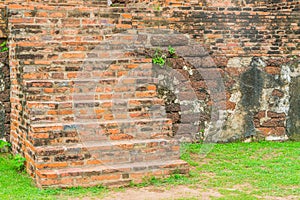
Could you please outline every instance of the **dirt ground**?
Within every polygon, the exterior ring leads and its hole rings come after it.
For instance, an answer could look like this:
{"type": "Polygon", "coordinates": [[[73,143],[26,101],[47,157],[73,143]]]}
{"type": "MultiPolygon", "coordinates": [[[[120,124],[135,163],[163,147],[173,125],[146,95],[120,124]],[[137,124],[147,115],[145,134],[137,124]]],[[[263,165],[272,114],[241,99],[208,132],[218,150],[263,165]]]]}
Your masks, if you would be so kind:
{"type": "MultiPolygon", "coordinates": [[[[165,187],[159,188],[155,186],[150,186],[142,188],[127,188],[123,191],[109,192],[104,198],[90,197],[80,198],[80,200],[99,200],[97,199],[106,200],[183,200],[187,199],[196,200],[209,200],[213,198],[223,197],[223,195],[218,192],[211,189],[207,190],[206,191],[200,188],[194,188],[182,185],[180,186],[176,186],[169,188],[165,187]]],[[[255,196],[259,199],[272,200],[299,200],[299,197],[293,196],[278,197],[274,196],[265,196],[263,197],[259,196],[255,196]]],[[[231,189],[234,190],[238,190],[246,185],[241,185],[231,189]]],[[[78,198],[74,200],[79,200],[78,198]]]]}
{"type": "Polygon", "coordinates": [[[110,193],[108,197],[104,198],[104,200],[138,200],[170,200],[184,198],[192,198],[204,200],[208,200],[212,197],[219,197],[223,196],[221,194],[217,192],[212,190],[210,191],[203,191],[200,189],[195,188],[191,188],[184,186],[175,186],[171,188],[159,188],[151,186],[143,188],[134,188],[126,189],[126,191],[122,192],[116,192],[110,193]]]}

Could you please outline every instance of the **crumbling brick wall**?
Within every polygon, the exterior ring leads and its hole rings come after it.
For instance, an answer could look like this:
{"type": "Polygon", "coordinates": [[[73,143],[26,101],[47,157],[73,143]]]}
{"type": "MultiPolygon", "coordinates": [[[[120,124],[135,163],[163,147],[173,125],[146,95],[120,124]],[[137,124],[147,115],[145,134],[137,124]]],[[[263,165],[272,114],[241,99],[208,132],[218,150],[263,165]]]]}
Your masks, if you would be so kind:
{"type": "MultiPolygon", "coordinates": [[[[103,32],[96,27],[113,27],[112,32],[119,32],[127,29],[149,27],[174,29],[184,33],[188,33],[196,41],[204,45],[214,59],[216,70],[222,71],[227,87],[228,94],[226,104],[229,110],[234,111],[238,101],[232,97],[234,92],[238,86],[233,84],[240,82],[239,77],[249,68],[252,57],[257,56],[266,58],[266,66],[261,70],[268,74],[275,75],[280,74],[280,66],[294,56],[299,55],[299,34],[298,19],[299,1],[292,1],[277,3],[269,3],[245,1],[241,2],[229,1],[225,3],[214,4],[209,1],[155,1],[139,4],[138,8],[132,7],[106,7],[106,1],[93,1],[83,5],[83,1],[50,2],[46,4],[41,4],[37,1],[28,5],[24,2],[16,4],[12,3],[8,6],[11,13],[10,21],[12,52],[21,63],[18,67],[20,79],[45,79],[71,76],[72,71],[64,72],[55,71],[60,64],[57,58],[66,59],[84,57],[86,49],[92,49],[97,43],[105,38],[103,32]],[[62,27],[72,27],[74,25],[73,30],[63,30],[62,27]],[[51,46],[43,47],[45,42],[51,46]],[[267,62],[275,58],[276,62],[267,62]],[[25,35],[19,38],[22,31],[25,35]],[[36,66],[30,69],[27,65],[36,66]],[[142,7],[143,13],[139,14],[142,7]],[[51,53],[46,50],[51,48],[51,53]],[[80,47],[83,51],[79,52],[80,47]],[[89,36],[82,35],[89,34],[89,36]]],[[[25,122],[28,116],[24,116],[24,126],[31,121],[25,122]]],[[[35,99],[47,97],[35,95],[35,99]]],[[[22,103],[26,106],[26,100],[22,103]]]]}
{"type": "MultiPolygon", "coordinates": [[[[0,52],[0,139],[4,139],[9,142],[10,124],[10,84],[8,58],[8,52],[6,51],[2,51],[4,52],[0,52]]],[[[2,3],[0,3],[0,43],[2,43],[6,41],[8,36],[7,33],[7,11],[5,6],[2,1],[2,3]]],[[[1,49],[3,48],[2,46],[1,49]]]]}
{"type": "MultiPolygon", "coordinates": [[[[204,112],[195,125],[203,129],[192,139],[203,139],[207,141],[226,142],[259,135],[272,139],[285,139],[291,129],[293,135],[297,135],[298,113],[292,112],[297,106],[297,88],[299,72],[299,1],[266,2],[262,1],[193,1],[180,1],[176,0],[164,1],[123,1],[120,7],[108,6],[107,1],[84,1],[80,0],[52,1],[45,2],[36,0],[32,2],[22,1],[6,1],[9,15],[8,23],[10,51],[12,120],[11,135],[14,152],[23,152],[27,160],[27,167],[32,176],[36,176],[36,170],[69,167],[76,165],[84,165],[90,157],[83,152],[78,156],[70,155],[57,158],[53,149],[48,152],[41,149],[54,145],[66,144],[73,145],[80,142],[74,125],[75,115],[72,100],[74,89],[74,78],[81,77],[89,78],[88,74],[81,70],[86,58],[112,56],[107,54],[95,55],[92,52],[99,44],[107,42],[117,34],[136,29],[164,29],[177,31],[204,48],[201,59],[191,57],[193,50],[187,48],[180,57],[191,65],[177,67],[177,71],[189,78],[193,90],[199,90],[198,100],[205,100],[205,111],[215,105],[211,112],[204,112]],[[203,73],[195,78],[195,66],[203,73]],[[219,92],[224,86],[224,98],[219,92]],[[183,54],[190,51],[190,55],[183,54]],[[212,127],[212,122],[217,122],[212,127]]],[[[122,134],[112,126],[106,135],[112,139],[131,139],[128,135],[122,134]]],[[[165,37],[156,37],[153,47],[165,46],[165,37]]],[[[120,39],[120,45],[129,40],[127,36],[120,39]]],[[[180,114],[180,108],[176,107],[171,112],[180,114]]],[[[150,95],[156,92],[140,91],[144,95],[150,95]]],[[[113,115],[103,115],[104,119],[111,120],[113,115]]],[[[151,63],[151,59],[145,57],[143,62],[151,63]]],[[[185,43],[177,38],[169,41],[185,43]]],[[[130,64],[136,61],[128,55],[130,64]]],[[[103,82],[109,90],[109,82],[103,82]]],[[[98,98],[110,98],[107,94],[98,98]]],[[[122,76],[123,71],[118,71],[117,75],[122,76]]],[[[191,93],[186,93],[185,98],[189,98],[191,93]]],[[[68,184],[73,184],[72,180],[68,178],[68,184]]],[[[102,76],[108,76],[114,72],[110,72],[102,76]]],[[[166,121],[168,130],[170,123],[166,121]]],[[[57,153],[65,153],[63,149],[57,153]]],[[[119,66],[113,66],[117,71],[119,66]]],[[[57,180],[51,180],[50,185],[57,180]]],[[[128,64],[129,68],[135,66],[128,64]]],[[[100,109],[98,114],[102,117],[100,109]]],[[[173,150],[178,150],[176,145],[173,150]]]]}

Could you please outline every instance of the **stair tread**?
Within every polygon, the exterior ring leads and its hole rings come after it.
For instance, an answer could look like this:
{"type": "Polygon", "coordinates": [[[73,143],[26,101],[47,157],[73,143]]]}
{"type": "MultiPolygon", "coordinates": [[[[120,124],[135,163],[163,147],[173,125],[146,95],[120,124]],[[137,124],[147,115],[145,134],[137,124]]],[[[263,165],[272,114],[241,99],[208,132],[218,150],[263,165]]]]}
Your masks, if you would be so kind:
{"type": "Polygon", "coordinates": [[[113,146],[124,145],[139,144],[144,143],[163,142],[174,142],[178,140],[174,139],[168,139],[162,138],[159,138],[155,139],[148,139],[140,140],[136,139],[128,140],[121,140],[101,141],[85,141],[81,143],[71,144],[58,144],[52,145],[35,147],[37,151],[42,150],[44,150],[48,151],[53,149],[54,150],[58,150],[62,149],[66,150],[76,148],[91,148],[103,146],[113,146]]]}
{"type": "Polygon", "coordinates": [[[54,169],[50,170],[48,169],[44,169],[38,170],[40,175],[41,174],[46,175],[52,174],[56,174],[58,175],[68,173],[81,173],[83,174],[87,172],[100,172],[103,174],[126,171],[127,172],[132,170],[136,171],[140,171],[152,169],[169,168],[173,168],[175,164],[181,166],[185,166],[189,165],[185,161],[178,159],[174,160],[167,160],[161,161],[163,160],[155,161],[147,161],[131,163],[109,164],[106,165],[102,164],[95,165],[91,166],[84,166],[68,167],[60,169],[54,169]]]}
{"type": "MultiPolygon", "coordinates": [[[[90,103],[107,102],[112,102],[117,101],[115,102],[126,101],[152,101],[163,100],[157,97],[153,97],[149,98],[144,97],[146,98],[136,98],[120,99],[104,100],[76,100],[75,103],[90,103]]],[[[47,104],[51,103],[55,104],[66,103],[74,103],[74,101],[65,101],[61,102],[53,101],[42,101],[44,102],[38,101],[31,101],[28,103],[34,103],[47,104]]]]}
{"type": "Polygon", "coordinates": [[[148,122],[159,121],[163,121],[167,120],[168,121],[172,119],[166,118],[151,118],[149,119],[127,119],[109,120],[105,121],[93,120],[93,121],[91,120],[86,122],[82,122],[64,123],[45,123],[33,124],[30,126],[35,127],[43,127],[60,126],[65,126],[80,125],[93,124],[97,123],[102,124],[121,123],[126,122],[148,122]]]}
{"type": "MultiPolygon", "coordinates": [[[[42,83],[46,82],[57,83],[74,82],[74,79],[63,79],[59,80],[49,79],[30,79],[28,80],[24,80],[25,83],[29,83],[33,82],[35,83],[37,82],[42,83]]],[[[98,81],[109,81],[119,79],[124,79],[125,77],[104,77],[100,78],[91,78],[79,79],[75,81],[81,82],[98,81]]],[[[157,79],[156,77],[152,77],[138,76],[128,76],[125,78],[132,79],[157,79]]]]}

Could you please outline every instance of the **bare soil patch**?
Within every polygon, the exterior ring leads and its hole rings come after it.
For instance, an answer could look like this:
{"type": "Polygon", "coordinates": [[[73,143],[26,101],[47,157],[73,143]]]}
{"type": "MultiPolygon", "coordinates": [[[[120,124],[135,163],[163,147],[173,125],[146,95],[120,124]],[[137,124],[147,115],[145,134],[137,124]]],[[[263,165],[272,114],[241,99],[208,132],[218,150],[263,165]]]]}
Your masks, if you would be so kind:
{"type": "Polygon", "coordinates": [[[190,188],[186,186],[175,186],[169,189],[165,188],[160,188],[153,186],[148,186],[150,187],[140,188],[129,188],[125,190],[127,191],[121,192],[115,192],[109,193],[109,196],[105,197],[104,200],[116,200],[120,199],[125,200],[173,200],[183,198],[193,198],[193,197],[198,199],[207,200],[211,199],[211,197],[222,197],[222,196],[219,192],[212,190],[203,191],[203,190],[196,188],[190,188]]]}

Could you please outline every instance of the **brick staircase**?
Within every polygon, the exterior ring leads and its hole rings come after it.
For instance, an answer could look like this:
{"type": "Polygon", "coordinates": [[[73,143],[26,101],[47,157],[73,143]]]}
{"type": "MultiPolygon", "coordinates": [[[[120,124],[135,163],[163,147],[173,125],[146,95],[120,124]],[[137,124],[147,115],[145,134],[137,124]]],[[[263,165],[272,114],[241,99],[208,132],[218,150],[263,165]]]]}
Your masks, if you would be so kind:
{"type": "Polygon", "coordinates": [[[172,121],[165,116],[164,109],[164,100],[157,98],[156,87],[157,79],[152,77],[152,68],[151,59],[140,58],[136,56],[131,56],[132,52],[125,52],[121,44],[108,50],[101,46],[97,47],[84,62],[76,73],[67,73],[68,80],[49,80],[45,81],[35,80],[26,81],[29,112],[32,116],[28,140],[32,145],[28,145],[29,149],[27,159],[39,187],[62,187],[104,185],[114,185],[118,186],[128,184],[132,181],[139,182],[146,176],[165,176],[175,173],[188,174],[188,167],[186,162],[180,160],[179,143],[176,139],[172,138],[172,121]],[[43,93],[43,99],[38,99],[37,91],[43,93]],[[45,95],[49,92],[49,98],[45,95]]]}
{"type": "Polygon", "coordinates": [[[188,169],[186,163],[178,159],[178,154],[179,146],[175,141],[163,139],[150,139],[146,140],[134,140],[110,142],[86,142],[83,144],[77,144],[62,146],[63,145],[55,146],[41,147],[37,148],[36,154],[40,162],[36,161],[37,171],[37,184],[42,187],[53,186],[66,187],[78,185],[85,186],[100,185],[98,184],[109,185],[118,185],[128,184],[132,181],[141,181],[146,176],[165,176],[174,173],[187,173],[188,169]],[[49,159],[54,162],[43,162],[49,159]]]}

